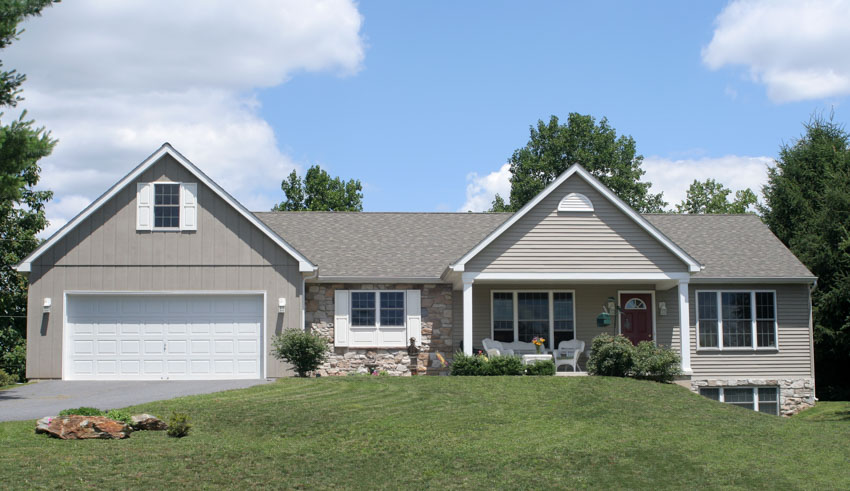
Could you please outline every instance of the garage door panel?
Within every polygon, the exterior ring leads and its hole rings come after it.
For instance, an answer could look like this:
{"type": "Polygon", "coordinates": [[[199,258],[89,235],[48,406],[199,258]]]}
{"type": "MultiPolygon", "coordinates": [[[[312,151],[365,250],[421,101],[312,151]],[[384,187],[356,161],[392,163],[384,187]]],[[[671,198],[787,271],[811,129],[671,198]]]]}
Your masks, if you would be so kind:
{"type": "Polygon", "coordinates": [[[172,379],[257,378],[261,376],[262,345],[261,341],[263,304],[261,296],[137,295],[68,295],[66,331],[70,350],[66,379],[172,379]]]}

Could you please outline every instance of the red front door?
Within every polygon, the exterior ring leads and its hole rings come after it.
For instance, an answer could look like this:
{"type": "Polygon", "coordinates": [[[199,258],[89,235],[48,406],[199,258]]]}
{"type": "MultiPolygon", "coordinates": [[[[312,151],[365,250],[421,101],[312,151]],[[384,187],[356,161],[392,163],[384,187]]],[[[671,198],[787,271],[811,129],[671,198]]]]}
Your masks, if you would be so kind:
{"type": "Polygon", "coordinates": [[[623,315],[620,316],[620,328],[621,334],[630,340],[636,345],[641,341],[651,341],[653,332],[652,326],[653,322],[652,315],[652,296],[648,293],[620,293],[620,305],[623,315]]]}

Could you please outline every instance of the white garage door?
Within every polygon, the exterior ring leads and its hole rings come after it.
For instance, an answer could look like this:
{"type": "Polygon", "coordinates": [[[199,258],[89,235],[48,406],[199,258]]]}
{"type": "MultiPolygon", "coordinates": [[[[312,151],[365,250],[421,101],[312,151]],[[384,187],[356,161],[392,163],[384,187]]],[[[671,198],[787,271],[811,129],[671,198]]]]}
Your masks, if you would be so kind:
{"type": "Polygon", "coordinates": [[[68,295],[67,302],[65,379],[74,380],[181,380],[248,379],[261,378],[263,303],[262,295],[120,295],[92,294],[88,295],[68,295]]]}

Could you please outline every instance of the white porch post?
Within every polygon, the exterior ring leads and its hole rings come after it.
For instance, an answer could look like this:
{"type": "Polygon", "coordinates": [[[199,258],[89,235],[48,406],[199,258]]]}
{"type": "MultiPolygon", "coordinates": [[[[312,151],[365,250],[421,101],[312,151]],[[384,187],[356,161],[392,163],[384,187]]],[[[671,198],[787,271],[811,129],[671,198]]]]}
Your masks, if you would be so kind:
{"type": "Polygon", "coordinates": [[[472,316],[472,306],[473,302],[472,291],[473,282],[464,280],[463,283],[463,349],[465,354],[470,355],[473,353],[473,349],[472,345],[473,341],[472,316]]]}
{"type": "Polygon", "coordinates": [[[687,375],[692,374],[691,365],[690,336],[689,301],[689,297],[688,288],[689,284],[687,280],[680,280],[678,284],[679,304],[680,339],[681,353],[681,358],[682,372],[687,375]]]}

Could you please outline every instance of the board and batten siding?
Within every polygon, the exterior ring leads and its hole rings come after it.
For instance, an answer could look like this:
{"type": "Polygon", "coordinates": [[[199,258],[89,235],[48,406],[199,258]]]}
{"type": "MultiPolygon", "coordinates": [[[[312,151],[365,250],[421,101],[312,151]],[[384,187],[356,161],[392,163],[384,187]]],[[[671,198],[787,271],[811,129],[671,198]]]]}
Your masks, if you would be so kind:
{"type": "Polygon", "coordinates": [[[568,179],[475,256],[465,266],[466,272],[628,272],[632,273],[687,272],[687,265],[579,176],[574,175],[568,179]],[[573,192],[584,194],[594,205],[594,212],[558,212],[558,203],[568,194],[573,192]]]}
{"type": "Polygon", "coordinates": [[[694,378],[780,378],[813,377],[812,338],[809,320],[811,302],[809,284],[773,284],[727,285],[693,284],[689,286],[690,308],[691,364],[694,378]],[[700,290],[720,290],[731,291],[772,290],[776,292],[778,350],[762,351],[714,351],[697,349],[696,328],[696,292],[700,290]]]}
{"type": "MultiPolygon", "coordinates": [[[[302,328],[301,316],[302,280],[297,261],[210,189],[198,183],[198,231],[170,232],[140,232],[136,230],[136,181],[124,188],[33,262],[29,277],[27,378],[62,378],[63,300],[66,291],[266,291],[266,337],[263,348],[268,353],[271,337],[285,328],[302,328]],[[52,311],[48,314],[41,314],[44,297],[52,298],[52,311]],[[278,300],[281,296],[287,299],[286,314],[278,314],[278,300]]],[[[167,154],[143,173],[137,182],[171,181],[176,182],[198,182],[195,177],[167,154]]],[[[267,376],[274,377],[290,374],[287,366],[268,356],[267,376]]]]}

